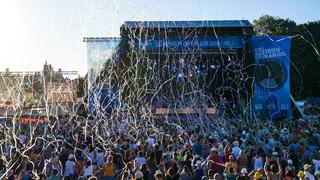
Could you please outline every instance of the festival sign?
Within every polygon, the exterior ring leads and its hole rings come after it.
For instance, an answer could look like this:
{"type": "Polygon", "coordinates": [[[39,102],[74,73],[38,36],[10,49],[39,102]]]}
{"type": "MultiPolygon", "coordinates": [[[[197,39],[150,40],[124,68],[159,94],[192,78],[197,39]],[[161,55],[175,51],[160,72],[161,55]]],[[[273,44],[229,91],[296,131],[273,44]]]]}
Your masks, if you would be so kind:
{"type": "Polygon", "coordinates": [[[254,82],[253,105],[256,115],[270,119],[275,119],[281,117],[291,117],[290,88],[290,37],[286,36],[255,36],[257,37],[252,37],[251,42],[255,63],[254,82]]]}

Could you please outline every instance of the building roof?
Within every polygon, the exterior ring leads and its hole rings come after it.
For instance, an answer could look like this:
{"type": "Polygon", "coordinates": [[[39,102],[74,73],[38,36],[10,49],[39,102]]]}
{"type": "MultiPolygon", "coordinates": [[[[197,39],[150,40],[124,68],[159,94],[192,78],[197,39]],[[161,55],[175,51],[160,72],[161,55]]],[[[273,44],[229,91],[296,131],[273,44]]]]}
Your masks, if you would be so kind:
{"type": "Polygon", "coordinates": [[[138,28],[147,28],[151,29],[156,28],[202,28],[200,27],[209,28],[214,28],[235,27],[252,27],[252,24],[247,20],[225,20],[213,21],[210,20],[206,21],[127,21],[121,26],[121,30],[123,28],[135,29],[138,28]]]}
{"type": "Polygon", "coordinates": [[[108,42],[118,40],[120,40],[120,37],[84,37],[83,40],[83,42],[108,42]]]}

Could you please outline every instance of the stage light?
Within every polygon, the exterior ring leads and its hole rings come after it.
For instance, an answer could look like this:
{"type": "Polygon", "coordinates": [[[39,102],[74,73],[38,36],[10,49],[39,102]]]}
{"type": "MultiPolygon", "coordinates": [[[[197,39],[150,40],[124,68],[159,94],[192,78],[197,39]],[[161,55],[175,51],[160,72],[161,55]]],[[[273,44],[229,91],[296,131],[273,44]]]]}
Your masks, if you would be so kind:
{"type": "Polygon", "coordinates": [[[228,56],[228,60],[226,61],[228,61],[228,65],[230,65],[234,63],[230,57],[231,56],[228,56]]]}
{"type": "Polygon", "coordinates": [[[220,68],[220,66],[215,64],[214,64],[209,66],[211,67],[209,68],[216,69],[220,68]]]}
{"type": "Polygon", "coordinates": [[[196,72],[197,72],[198,75],[201,75],[205,73],[206,69],[205,65],[202,65],[202,66],[198,68],[196,72]]]}
{"type": "Polygon", "coordinates": [[[178,78],[183,78],[184,76],[183,72],[178,72],[177,77],[178,78]]]}

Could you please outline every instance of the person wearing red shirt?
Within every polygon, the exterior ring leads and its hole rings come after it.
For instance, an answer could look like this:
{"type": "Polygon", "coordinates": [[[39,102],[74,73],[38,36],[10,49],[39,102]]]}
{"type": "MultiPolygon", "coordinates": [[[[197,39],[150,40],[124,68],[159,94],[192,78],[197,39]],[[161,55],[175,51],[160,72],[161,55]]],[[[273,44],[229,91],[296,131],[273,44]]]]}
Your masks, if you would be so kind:
{"type": "Polygon", "coordinates": [[[221,159],[218,154],[218,151],[214,146],[211,150],[210,154],[207,158],[208,164],[208,168],[213,170],[215,172],[213,173],[222,172],[224,168],[224,167],[219,164],[223,164],[222,160],[221,159]]]}

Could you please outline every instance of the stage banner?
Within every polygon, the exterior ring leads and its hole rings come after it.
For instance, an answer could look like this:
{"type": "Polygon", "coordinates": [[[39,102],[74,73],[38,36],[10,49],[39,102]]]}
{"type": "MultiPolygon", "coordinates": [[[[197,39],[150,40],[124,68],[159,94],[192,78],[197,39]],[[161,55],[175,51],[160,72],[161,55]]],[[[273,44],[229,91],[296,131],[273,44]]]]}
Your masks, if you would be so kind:
{"type": "Polygon", "coordinates": [[[244,46],[243,37],[239,36],[223,36],[219,37],[207,36],[203,36],[201,37],[164,37],[150,38],[152,37],[144,38],[145,37],[140,38],[136,38],[134,41],[134,49],[139,50],[143,50],[152,51],[162,49],[167,49],[165,48],[176,50],[201,49],[224,48],[232,49],[243,48],[244,46]]]}
{"type": "Polygon", "coordinates": [[[291,117],[290,82],[290,50],[291,38],[288,36],[256,36],[251,38],[251,46],[255,61],[254,80],[253,107],[255,112],[257,116],[262,117],[268,119],[287,118],[291,117]]]}
{"type": "Polygon", "coordinates": [[[117,98],[117,90],[116,85],[112,85],[107,79],[101,80],[101,71],[105,68],[107,63],[111,63],[116,61],[115,56],[115,50],[120,42],[120,38],[109,37],[111,38],[84,38],[84,40],[87,44],[87,58],[88,72],[87,76],[88,84],[88,110],[89,118],[95,116],[100,113],[101,115],[105,115],[110,113],[112,107],[115,103],[115,99],[117,98]]]}

